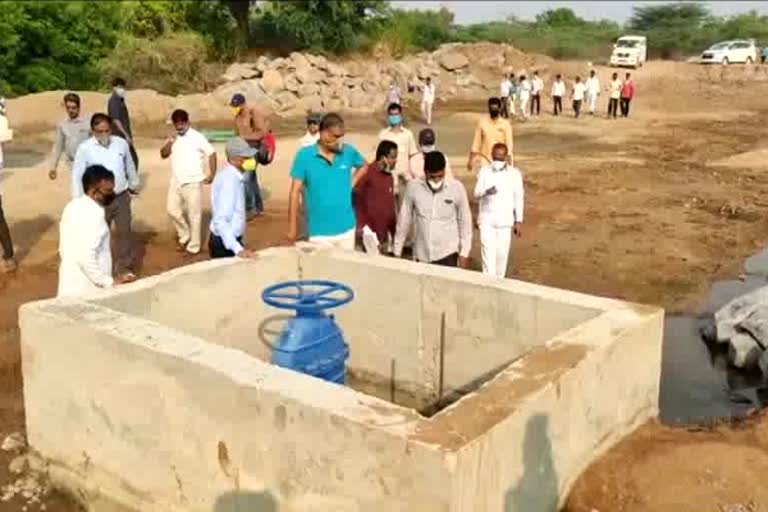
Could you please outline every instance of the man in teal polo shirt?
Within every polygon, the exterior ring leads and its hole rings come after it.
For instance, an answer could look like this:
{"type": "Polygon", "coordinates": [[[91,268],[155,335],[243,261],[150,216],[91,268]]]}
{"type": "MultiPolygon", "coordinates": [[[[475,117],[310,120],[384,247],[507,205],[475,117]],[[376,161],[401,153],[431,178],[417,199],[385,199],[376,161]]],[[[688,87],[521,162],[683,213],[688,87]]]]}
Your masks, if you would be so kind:
{"type": "Polygon", "coordinates": [[[297,153],[291,169],[291,185],[289,203],[289,226],[288,239],[292,242],[296,242],[299,199],[303,191],[307,218],[309,242],[349,250],[355,250],[355,216],[352,204],[352,187],[360,176],[359,172],[365,164],[364,158],[353,145],[341,143],[345,132],[344,121],[338,114],[328,113],[320,121],[318,142],[301,149],[297,153]]]}

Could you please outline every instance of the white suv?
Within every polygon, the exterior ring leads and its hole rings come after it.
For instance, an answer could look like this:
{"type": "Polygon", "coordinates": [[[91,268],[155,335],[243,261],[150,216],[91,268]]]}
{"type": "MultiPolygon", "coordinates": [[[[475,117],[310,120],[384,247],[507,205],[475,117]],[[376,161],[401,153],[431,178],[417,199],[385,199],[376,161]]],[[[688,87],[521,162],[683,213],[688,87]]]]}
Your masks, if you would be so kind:
{"type": "Polygon", "coordinates": [[[727,65],[733,63],[738,63],[753,64],[757,59],[757,50],[753,40],[733,40],[718,43],[710,47],[701,54],[700,63],[705,64],[720,64],[727,65]]]}

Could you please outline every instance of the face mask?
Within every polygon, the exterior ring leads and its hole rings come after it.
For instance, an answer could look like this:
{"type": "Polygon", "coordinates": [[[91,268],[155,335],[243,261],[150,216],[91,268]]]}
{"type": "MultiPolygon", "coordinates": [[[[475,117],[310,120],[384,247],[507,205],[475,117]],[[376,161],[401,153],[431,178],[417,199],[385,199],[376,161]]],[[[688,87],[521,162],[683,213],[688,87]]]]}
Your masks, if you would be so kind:
{"type": "Polygon", "coordinates": [[[244,171],[255,171],[257,166],[255,158],[249,158],[245,160],[244,160],[240,168],[244,171]]]}
{"type": "Polygon", "coordinates": [[[122,87],[116,87],[114,90],[115,94],[116,94],[120,97],[124,97],[125,93],[125,89],[122,87]]]}
{"type": "Polygon", "coordinates": [[[390,126],[394,126],[399,125],[402,121],[402,117],[399,115],[391,115],[388,117],[388,121],[390,126]]]}
{"type": "Polygon", "coordinates": [[[421,146],[421,151],[424,153],[435,151],[435,145],[424,145],[426,146],[421,146]]]}
{"type": "Polygon", "coordinates": [[[234,116],[236,116],[240,114],[241,108],[239,107],[231,107],[231,111],[234,116]]]}
{"type": "Polygon", "coordinates": [[[183,136],[187,133],[188,129],[183,129],[185,130],[176,130],[176,134],[179,136],[183,136]]]}
{"type": "Polygon", "coordinates": [[[383,162],[380,167],[380,168],[384,173],[388,174],[392,174],[394,169],[394,165],[390,165],[389,163],[383,162]]]}
{"type": "Polygon", "coordinates": [[[342,153],[343,146],[343,142],[339,142],[331,148],[331,151],[336,154],[338,154],[342,153]]]}
{"type": "Polygon", "coordinates": [[[491,118],[495,118],[494,119],[499,117],[499,110],[494,108],[495,109],[489,109],[489,113],[491,118]]]}
{"type": "Polygon", "coordinates": [[[97,142],[104,147],[108,147],[110,142],[110,137],[111,136],[108,135],[104,136],[100,136],[96,137],[97,142]]]}
{"type": "Polygon", "coordinates": [[[105,194],[102,196],[101,205],[105,207],[109,206],[114,200],[116,196],[114,192],[109,194],[105,194]]]}
{"type": "Polygon", "coordinates": [[[441,189],[444,183],[444,179],[436,180],[432,179],[428,179],[427,182],[432,191],[435,192],[441,189]]]}
{"type": "Polygon", "coordinates": [[[493,169],[496,171],[500,171],[504,169],[507,165],[505,161],[501,161],[495,160],[491,163],[493,169]]]}

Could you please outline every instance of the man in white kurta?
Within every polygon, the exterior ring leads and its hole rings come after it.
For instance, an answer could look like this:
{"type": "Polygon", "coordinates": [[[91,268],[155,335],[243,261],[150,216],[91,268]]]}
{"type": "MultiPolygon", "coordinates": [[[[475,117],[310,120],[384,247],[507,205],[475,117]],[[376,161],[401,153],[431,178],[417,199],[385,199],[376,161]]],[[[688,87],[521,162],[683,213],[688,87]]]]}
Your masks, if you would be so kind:
{"type": "Polygon", "coordinates": [[[114,200],[114,175],[103,166],[96,165],[86,168],[82,180],[84,194],[71,200],[64,209],[60,223],[60,240],[59,251],[61,260],[59,272],[58,297],[75,297],[89,294],[97,290],[111,287],[114,283],[112,275],[112,261],[110,249],[110,230],[106,221],[104,208],[114,200]]]}
{"type": "Polygon", "coordinates": [[[493,161],[480,169],[474,193],[479,203],[478,221],[480,232],[482,267],[483,273],[505,279],[512,235],[520,236],[524,205],[524,193],[522,176],[519,170],[507,163],[507,147],[503,144],[496,144],[492,150],[493,161]]]}

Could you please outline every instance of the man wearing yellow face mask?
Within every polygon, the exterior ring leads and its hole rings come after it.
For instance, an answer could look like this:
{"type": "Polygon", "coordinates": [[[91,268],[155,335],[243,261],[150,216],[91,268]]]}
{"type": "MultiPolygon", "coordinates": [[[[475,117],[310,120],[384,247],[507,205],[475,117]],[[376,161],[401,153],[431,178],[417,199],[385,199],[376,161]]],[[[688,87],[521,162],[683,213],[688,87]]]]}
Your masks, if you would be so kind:
{"type": "Polygon", "coordinates": [[[225,167],[218,171],[214,179],[211,192],[212,218],[210,226],[209,251],[211,258],[217,258],[237,256],[242,257],[252,257],[254,252],[244,247],[243,240],[246,219],[245,196],[243,192],[244,174],[256,168],[255,156],[258,151],[249,145],[243,138],[235,137],[228,142],[225,150],[228,163],[225,167]]]}
{"type": "MultiPolygon", "coordinates": [[[[247,106],[245,95],[237,93],[232,96],[230,104],[234,117],[237,134],[251,146],[258,150],[270,129],[268,116],[257,109],[247,106]]],[[[248,220],[263,214],[264,208],[255,165],[253,169],[246,170],[244,181],[246,216],[248,220]]]]}

